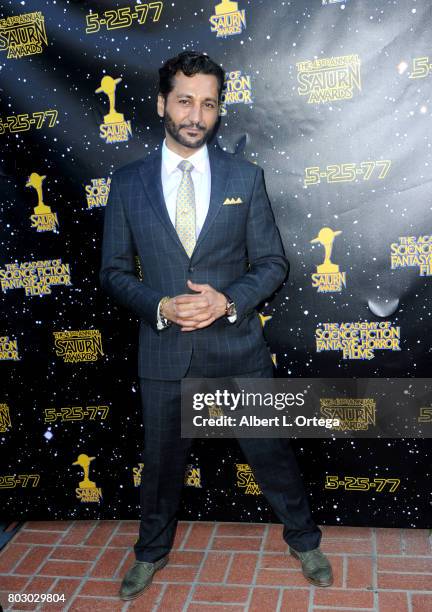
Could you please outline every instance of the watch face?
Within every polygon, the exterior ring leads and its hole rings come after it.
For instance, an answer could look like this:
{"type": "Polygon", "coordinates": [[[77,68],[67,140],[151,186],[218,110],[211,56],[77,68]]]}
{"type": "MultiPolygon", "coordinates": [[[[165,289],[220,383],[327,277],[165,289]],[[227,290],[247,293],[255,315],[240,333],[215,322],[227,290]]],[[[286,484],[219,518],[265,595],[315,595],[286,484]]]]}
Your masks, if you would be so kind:
{"type": "Polygon", "coordinates": [[[227,316],[231,316],[235,314],[236,310],[235,311],[235,306],[234,302],[230,302],[227,306],[227,316]]]}

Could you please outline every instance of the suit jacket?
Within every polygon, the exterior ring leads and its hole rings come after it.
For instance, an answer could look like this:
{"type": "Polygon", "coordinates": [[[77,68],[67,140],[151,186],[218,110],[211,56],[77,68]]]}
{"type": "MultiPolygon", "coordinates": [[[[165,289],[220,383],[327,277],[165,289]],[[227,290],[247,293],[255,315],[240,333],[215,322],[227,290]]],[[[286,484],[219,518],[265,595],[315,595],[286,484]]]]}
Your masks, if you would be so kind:
{"type": "Polygon", "coordinates": [[[100,281],[103,289],[122,305],[136,314],[140,320],[138,372],[140,377],[162,380],[179,380],[186,374],[192,354],[203,364],[203,377],[218,377],[244,374],[272,364],[270,354],[265,342],[259,316],[255,307],[276,290],[286,276],[288,265],[264,185],[263,170],[258,166],[215,148],[208,147],[211,172],[211,195],[208,214],[190,259],[186,253],[170,220],[164,200],[161,179],[161,150],[116,171],[113,175],[105,215],[100,281]],[[157,306],[162,297],[191,293],[186,284],[187,278],[196,283],[206,283],[230,296],[237,307],[237,321],[232,325],[223,317],[204,329],[183,333],[176,324],[162,330],[157,329],[157,306]],[[135,255],[140,261],[143,277],[140,281],[136,274],[135,255]]]}

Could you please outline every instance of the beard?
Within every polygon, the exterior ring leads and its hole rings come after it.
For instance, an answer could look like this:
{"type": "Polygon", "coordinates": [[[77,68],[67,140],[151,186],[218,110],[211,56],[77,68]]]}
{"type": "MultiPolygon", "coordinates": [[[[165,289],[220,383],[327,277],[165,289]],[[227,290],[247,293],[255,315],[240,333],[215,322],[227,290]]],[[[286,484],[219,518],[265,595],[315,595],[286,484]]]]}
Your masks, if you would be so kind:
{"type": "Polygon", "coordinates": [[[213,129],[207,129],[203,124],[197,123],[184,123],[176,124],[175,122],[165,109],[164,118],[164,125],[166,130],[174,140],[183,146],[193,149],[197,149],[204,145],[211,137],[213,129]],[[184,128],[193,128],[201,131],[202,134],[200,138],[193,140],[182,134],[181,130],[186,131],[184,128]]]}

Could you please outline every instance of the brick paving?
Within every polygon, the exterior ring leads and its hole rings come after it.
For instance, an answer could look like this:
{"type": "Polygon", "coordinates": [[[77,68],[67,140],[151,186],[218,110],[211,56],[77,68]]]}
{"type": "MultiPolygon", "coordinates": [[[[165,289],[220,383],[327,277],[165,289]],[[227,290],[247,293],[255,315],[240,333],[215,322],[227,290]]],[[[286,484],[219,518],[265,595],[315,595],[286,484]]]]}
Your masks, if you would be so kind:
{"type": "Polygon", "coordinates": [[[335,582],[331,588],[315,588],[304,580],[297,561],[287,554],[287,548],[281,537],[281,525],[182,522],[179,526],[169,564],[155,576],[154,582],[144,595],[131,602],[121,602],[117,596],[122,576],[133,561],[132,546],[137,536],[138,521],[47,521],[43,522],[27,522],[0,554],[0,601],[5,611],[31,610],[87,612],[123,612],[128,611],[151,612],[353,612],[432,612],[432,545],[427,530],[338,527],[323,527],[322,550],[328,554],[334,568],[335,582]],[[43,604],[8,603],[7,593],[64,593],[66,602],[43,604]]]}

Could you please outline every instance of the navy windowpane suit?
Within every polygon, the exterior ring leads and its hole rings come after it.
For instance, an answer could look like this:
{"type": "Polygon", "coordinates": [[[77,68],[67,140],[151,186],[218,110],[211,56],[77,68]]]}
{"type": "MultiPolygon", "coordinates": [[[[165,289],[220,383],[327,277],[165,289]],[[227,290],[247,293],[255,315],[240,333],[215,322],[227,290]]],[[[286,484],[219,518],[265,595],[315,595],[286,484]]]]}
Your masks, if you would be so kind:
{"type": "MultiPolygon", "coordinates": [[[[272,362],[264,338],[256,306],[275,291],[285,278],[288,266],[265,188],[262,168],[215,148],[209,148],[211,175],[211,194],[208,214],[191,257],[184,250],[166,209],[161,182],[161,151],[156,152],[115,172],[113,176],[105,216],[101,275],[101,286],[116,300],[140,318],[139,353],[139,372],[145,432],[144,467],[142,474],[140,536],[134,548],[138,560],[155,561],[168,553],[175,533],[177,511],[190,441],[180,437],[180,381],[184,376],[205,377],[244,376],[272,377],[272,362]],[[231,325],[223,316],[208,327],[190,332],[182,332],[176,324],[162,330],[157,330],[157,306],[162,297],[188,293],[187,278],[198,284],[208,284],[230,296],[236,305],[237,321],[231,325]],[[140,259],[143,279],[136,278],[135,255],[140,259]]],[[[297,550],[308,550],[319,546],[321,532],[313,522],[295,459],[288,440],[243,439],[239,441],[259,485],[284,525],[284,539],[297,550]]]]}

